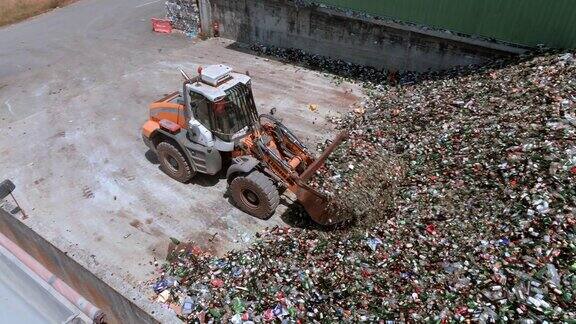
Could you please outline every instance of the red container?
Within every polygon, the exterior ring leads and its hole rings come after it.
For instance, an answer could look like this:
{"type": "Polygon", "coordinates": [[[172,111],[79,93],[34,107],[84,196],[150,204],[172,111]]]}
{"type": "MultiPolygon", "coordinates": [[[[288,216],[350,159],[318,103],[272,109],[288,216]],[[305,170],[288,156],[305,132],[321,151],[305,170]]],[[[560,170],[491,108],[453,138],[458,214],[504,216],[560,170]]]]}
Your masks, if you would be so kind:
{"type": "Polygon", "coordinates": [[[170,33],[172,32],[172,28],[171,21],[164,19],[152,18],[151,21],[152,23],[153,31],[161,33],[170,33]]]}

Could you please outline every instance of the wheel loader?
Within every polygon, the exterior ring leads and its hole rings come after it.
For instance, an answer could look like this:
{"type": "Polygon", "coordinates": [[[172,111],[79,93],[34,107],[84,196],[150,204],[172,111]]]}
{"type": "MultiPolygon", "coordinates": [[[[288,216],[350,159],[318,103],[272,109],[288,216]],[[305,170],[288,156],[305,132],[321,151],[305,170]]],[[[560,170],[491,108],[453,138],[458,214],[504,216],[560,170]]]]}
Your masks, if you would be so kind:
{"type": "Polygon", "coordinates": [[[279,195],[289,189],[315,222],[326,225],[344,221],[332,217],[326,210],[328,198],[309,186],[307,182],[329,155],[342,141],[347,134],[341,133],[320,157],[316,158],[289,128],[271,114],[258,114],[251,87],[251,79],[248,72],[244,74],[235,72],[227,65],[210,65],[203,69],[199,68],[197,77],[190,78],[184,71],[180,70],[185,80],[181,91],[174,92],[151,104],[149,108],[149,118],[142,127],[143,142],[158,156],[161,169],[171,178],[184,183],[189,182],[196,173],[215,175],[225,168],[230,194],[234,204],[246,213],[262,219],[267,219],[273,214],[279,203],[279,195]]]}

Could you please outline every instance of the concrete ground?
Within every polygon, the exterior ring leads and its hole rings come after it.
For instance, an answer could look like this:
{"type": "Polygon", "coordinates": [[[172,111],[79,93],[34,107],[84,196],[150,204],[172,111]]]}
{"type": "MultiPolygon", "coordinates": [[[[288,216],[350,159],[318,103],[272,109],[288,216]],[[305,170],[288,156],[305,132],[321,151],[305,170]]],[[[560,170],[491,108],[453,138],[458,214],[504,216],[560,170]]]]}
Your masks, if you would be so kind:
{"type": "Polygon", "coordinates": [[[0,30],[0,178],[10,178],[17,186],[15,194],[28,217],[25,223],[123,293],[133,296],[141,306],[146,295],[137,292],[142,282],[152,276],[152,259],[164,257],[170,236],[185,241],[193,241],[217,253],[242,246],[249,237],[266,227],[285,224],[280,215],[286,206],[281,206],[275,216],[266,221],[255,219],[234,208],[224,195],[226,188],[226,180],[200,176],[189,184],[181,184],[169,178],[159,170],[157,162],[141,141],[140,128],[147,117],[147,104],[181,87],[178,66],[194,74],[198,65],[225,63],[242,72],[249,69],[260,113],[276,107],[280,117],[310,144],[335,135],[325,120],[326,115],[351,110],[361,97],[360,87],[346,83],[336,85],[331,78],[303,68],[253,56],[236,49],[225,39],[193,40],[179,34],[156,34],[151,31],[150,18],[163,16],[163,1],[137,0],[82,0],[71,5],[0,30]],[[309,103],[319,105],[315,113],[308,109],[309,103]]]}

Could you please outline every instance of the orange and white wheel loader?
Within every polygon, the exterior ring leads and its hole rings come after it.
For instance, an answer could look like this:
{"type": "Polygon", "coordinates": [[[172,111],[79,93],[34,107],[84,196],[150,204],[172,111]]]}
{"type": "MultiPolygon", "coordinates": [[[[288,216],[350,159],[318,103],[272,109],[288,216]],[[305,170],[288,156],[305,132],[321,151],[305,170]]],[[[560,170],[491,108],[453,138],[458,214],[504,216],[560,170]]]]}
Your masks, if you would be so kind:
{"type": "Polygon", "coordinates": [[[292,191],[314,221],[320,224],[335,224],[344,220],[332,218],[326,210],[328,199],[306,184],[310,178],[345,137],[344,133],[340,134],[319,158],[315,158],[293,132],[272,115],[258,115],[251,87],[251,79],[248,74],[236,73],[226,65],[212,65],[198,71],[199,75],[192,80],[182,71],[185,81],[181,92],[175,92],[151,104],[149,112],[149,119],[143,126],[142,131],[144,142],[158,156],[162,170],[175,180],[186,183],[197,173],[215,175],[227,166],[226,175],[232,200],[238,208],[249,214],[262,219],[269,218],[275,211],[279,203],[279,196],[285,189],[292,191]]]}

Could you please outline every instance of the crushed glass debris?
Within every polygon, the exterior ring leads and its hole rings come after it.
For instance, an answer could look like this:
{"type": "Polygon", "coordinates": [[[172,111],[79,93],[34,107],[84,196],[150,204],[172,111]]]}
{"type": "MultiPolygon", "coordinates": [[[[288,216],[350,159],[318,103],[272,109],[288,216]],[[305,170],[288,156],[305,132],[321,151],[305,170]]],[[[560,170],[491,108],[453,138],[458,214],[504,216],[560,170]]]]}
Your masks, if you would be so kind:
{"type": "MultiPolygon", "coordinates": [[[[159,276],[151,285],[155,299],[174,310],[182,320],[191,322],[282,323],[361,321],[478,321],[482,322],[521,321],[528,323],[570,321],[576,318],[576,89],[576,60],[573,53],[549,54],[497,62],[468,71],[449,72],[419,79],[415,77],[406,85],[385,84],[385,75],[377,75],[369,87],[364,109],[331,120],[350,133],[349,137],[332,155],[309,184],[332,197],[331,211],[352,214],[355,218],[351,224],[327,230],[276,227],[258,235],[248,250],[231,252],[219,259],[197,248],[180,243],[161,269],[159,276]]],[[[330,71],[333,62],[320,61],[313,64],[330,71]]],[[[280,55],[301,57],[298,51],[287,51],[280,55]]],[[[377,73],[372,71],[355,70],[347,73],[377,73]]]]}

